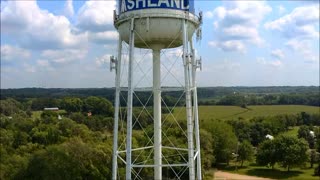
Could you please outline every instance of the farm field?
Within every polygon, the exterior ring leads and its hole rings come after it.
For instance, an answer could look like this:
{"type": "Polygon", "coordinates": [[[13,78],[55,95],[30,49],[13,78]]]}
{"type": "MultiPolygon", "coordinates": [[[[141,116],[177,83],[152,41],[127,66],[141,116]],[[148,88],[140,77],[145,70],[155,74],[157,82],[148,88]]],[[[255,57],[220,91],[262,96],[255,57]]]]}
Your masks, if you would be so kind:
{"type": "MultiPolygon", "coordinates": [[[[312,113],[320,113],[320,108],[315,106],[295,105],[260,105],[256,106],[247,106],[247,108],[243,108],[236,106],[199,106],[199,120],[216,119],[220,119],[224,120],[231,119],[236,119],[240,117],[245,118],[250,118],[260,116],[271,116],[283,114],[296,114],[301,112],[312,113]]],[[[185,107],[176,107],[173,113],[176,119],[181,119],[185,118],[185,107]]]]}

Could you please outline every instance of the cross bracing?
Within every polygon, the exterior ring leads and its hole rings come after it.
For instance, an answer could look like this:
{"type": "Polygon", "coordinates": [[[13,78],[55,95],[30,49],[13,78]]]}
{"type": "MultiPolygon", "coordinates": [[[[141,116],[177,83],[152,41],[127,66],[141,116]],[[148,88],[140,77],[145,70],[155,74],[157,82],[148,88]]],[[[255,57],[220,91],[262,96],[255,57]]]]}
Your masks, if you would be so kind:
{"type": "MultiPolygon", "coordinates": [[[[116,154],[115,155],[117,161],[116,165],[117,179],[144,179],[150,179],[153,175],[153,169],[160,167],[167,171],[162,173],[162,179],[181,179],[187,177],[195,177],[196,171],[202,170],[199,161],[200,157],[199,136],[197,136],[198,125],[197,118],[197,106],[195,77],[196,65],[194,58],[195,54],[192,46],[187,45],[193,41],[185,40],[183,50],[174,52],[165,48],[160,53],[162,59],[160,60],[161,72],[161,86],[158,91],[165,92],[175,91],[181,93],[174,104],[168,105],[164,98],[160,96],[160,102],[163,109],[166,109],[167,113],[162,115],[160,126],[161,126],[161,158],[163,162],[157,165],[154,160],[155,152],[154,136],[151,125],[155,123],[154,115],[150,106],[154,95],[155,90],[152,86],[153,81],[152,77],[153,65],[150,54],[153,50],[144,50],[133,48],[132,43],[127,44],[121,41],[121,54],[117,57],[122,60],[118,62],[119,71],[118,78],[119,83],[117,88],[119,94],[118,111],[118,121],[120,124],[117,129],[118,133],[116,154]],[[128,130],[128,112],[132,113],[132,122],[128,130]],[[188,121],[184,119],[176,119],[182,113],[186,113],[188,121]],[[186,112],[183,112],[183,108],[176,108],[181,105],[186,106],[186,112]],[[122,173],[128,171],[128,166],[130,170],[130,175],[122,173]],[[128,135],[134,137],[128,142],[128,135]],[[132,98],[128,104],[128,97],[132,98]],[[131,109],[127,109],[131,102],[131,109]],[[128,151],[131,157],[128,160],[128,151]],[[184,67],[184,74],[181,73],[184,67]],[[133,53],[136,58],[132,58],[133,53]],[[147,118],[147,122],[142,120],[147,118]],[[197,142],[192,142],[194,138],[197,142]],[[172,132],[173,129],[178,132],[172,132]],[[176,70],[180,68],[180,72],[176,70]]],[[[135,34],[135,38],[139,38],[143,41],[142,37],[138,32],[133,30],[131,34],[135,34]]],[[[152,49],[148,44],[144,44],[148,47],[152,49]]],[[[201,179],[201,171],[200,176],[196,179],[201,179]]]]}

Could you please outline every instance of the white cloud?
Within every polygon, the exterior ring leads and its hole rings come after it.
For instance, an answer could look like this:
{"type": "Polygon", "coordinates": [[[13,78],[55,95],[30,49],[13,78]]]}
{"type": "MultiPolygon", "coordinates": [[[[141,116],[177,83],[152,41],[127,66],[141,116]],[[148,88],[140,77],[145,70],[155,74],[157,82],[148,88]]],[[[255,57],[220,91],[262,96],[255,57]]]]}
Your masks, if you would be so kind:
{"type": "Polygon", "coordinates": [[[223,19],[225,17],[227,9],[225,7],[221,6],[216,8],[215,8],[213,12],[213,16],[218,17],[216,18],[223,19]]]}
{"type": "Polygon", "coordinates": [[[302,40],[292,39],[285,43],[285,44],[293,53],[297,53],[302,55],[304,59],[305,62],[310,63],[319,63],[319,52],[317,53],[313,52],[311,49],[310,41],[308,40],[302,40]]]}
{"type": "Polygon", "coordinates": [[[286,12],[286,10],[281,4],[280,6],[279,4],[278,9],[279,14],[282,14],[286,12]]]}
{"type": "Polygon", "coordinates": [[[290,13],[273,21],[265,23],[265,28],[268,29],[280,32],[284,37],[289,40],[284,44],[291,49],[293,53],[301,54],[304,61],[309,63],[312,62],[318,62],[319,56],[312,51],[311,44],[314,40],[318,41],[319,35],[319,29],[318,31],[319,23],[319,4],[312,4],[311,5],[299,7],[296,8],[290,13]]]}
{"type": "Polygon", "coordinates": [[[57,65],[66,64],[70,63],[84,59],[87,54],[87,50],[77,49],[68,49],[64,50],[46,50],[41,53],[42,60],[43,59],[47,61],[51,63],[49,64],[57,65]]]}
{"type": "Polygon", "coordinates": [[[305,61],[303,62],[310,63],[314,63],[318,65],[319,67],[319,54],[317,55],[313,53],[311,51],[307,51],[302,54],[305,56],[305,61]]]}
{"type": "Polygon", "coordinates": [[[283,64],[280,60],[269,61],[271,60],[264,60],[266,59],[262,57],[258,57],[260,58],[257,58],[257,63],[263,65],[265,65],[273,67],[278,68],[284,65],[283,64]]]}
{"type": "Polygon", "coordinates": [[[293,40],[289,40],[288,43],[287,41],[285,45],[289,47],[290,48],[295,51],[304,49],[309,47],[307,41],[299,41],[296,39],[291,39],[293,40]]]}
{"type": "Polygon", "coordinates": [[[100,43],[104,44],[109,43],[112,41],[114,41],[114,43],[117,39],[118,41],[118,32],[116,31],[106,31],[102,32],[98,32],[94,33],[90,32],[88,35],[88,38],[91,42],[100,43]]]}
{"type": "Polygon", "coordinates": [[[279,59],[283,59],[285,56],[282,50],[280,49],[274,49],[276,50],[272,50],[271,53],[272,56],[279,59]]]}
{"type": "Polygon", "coordinates": [[[50,65],[49,66],[49,61],[47,60],[38,60],[37,63],[37,65],[44,67],[49,67],[50,65]]]}
{"type": "Polygon", "coordinates": [[[230,40],[228,41],[220,41],[222,42],[216,41],[211,41],[209,42],[209,46],[214,47],[216,47],[225,51],[237,51],[243,53],[247,52],[246,51],[245,45],[240,41],[238,40],[230,40]]]}
{"type": "Polygon", "coordinates": [[[82,6],[78,12],[78,24],[77,26],[81,29],[85,31],[98,32],[113,30],[113,12],[116,8],[116,1],[114,0],[102,1],[90,0],[92,1],[86,1],[84,5],[82,6]]]}
{"type": "Polygon", "coordinates": [[[239,70],[240,67],[241,69],[241,64],[237,62],[233,62],[229,60],[222,60],[222,61],[208,68],[205,68],[204,71],[207,72],[205,71],[209,72],[213,70],[227,71],[231,71],[235,70],[235,71],[239,70]]]}
{"type": "Polygon", "coordinates": [[[215,20],[214,24],[215,34],[216,39],[208,44],[226,51],[237,51],[244,52],[246,48],[246,43],[249,43],[257,45],[261,45],[265,42],[260,36],[258,30],[260,23],[263,19],[265,15],[272,11],[271,7],[267,5],[264,1],[251,1],[246,3],[235,1],[227,1],[224,6],[217,7],[212,13],[215,20]]]}
{"type": "Polygon", "coordinates": [[[278,31],[282,33],[286,38],[317,38],[319,37],[319,33],[316,29],[316,25],[319,25],[319,7],[316,5],[312,6],[296,7],[291,13],[284,16],[276,20],[269,22],[265,23],[265,28],[268,29],[278,31]]]}
{"type": "Polygon", "coordinates": [[[278,67],[282,66],[284,64],[279,60],[275,60],[277,61],[271,61],[270,64],[271,66],[278,67]]]}
{"type": "Polygon", "coordinates": [[[213,16],[213,12],[209,11],[206,11],[204,14],[204,18],[209,18],[207,19],[212,18],[213,18],[214,14],[213,16]]]}
{"type": "Polygon", "coordinates": [[[75,34],[71,24],[68,19],[64,16],[56,16],[46,10],[40,9],[36,1],[8,1],[2,9],[1,14],[1,30],[3,34],[8,35],[18,41],[19,44],[24,47],[34,49],[51,49],[66,48],[84,46],[86,45],[87,39],[86,34],[75,34]]]}
{"type": "Polygon", "coordinates": [[[64,12],[66,16],[71,17],[73,17],[74,13],[73,0],[66,0],[64,8],[64,12]]]}
{"type": "Polygon", "coordinates": [[[91,0],[85,2],[83,6],[81,7],[77,13],[77,21],[76,25],[82,32],[86,32],[88,35],[88,40],[95,43],[102,44],[114,44],[118,38],[118,34],[113,25],[113,10],[116,9],[116,0],[100,1],[91,0]]]}
{"type": "Polygon", "coordinates": [[[110,58],[111,54],[106,54],[98,58],[96,58],[95,62],[96,66],[102,68],[107,66],[110,61],[110,58]]]}
{"type": "Polygon", "coordinates": [[[57,70],[59,70],[54,67],[53,67],[49,60],[42,59],[38,59],[40,60],[37,60],[35,68],[42,71],[47,72],[51,71],[50,72],[57,70]]]}
{"type": "Polygon", "coordinates": [[[20,47],[16,47],[9,45],[1,45],[1,61],[12,61],[24,59],[27,59],[31,57],[31,52],[25,49],[19,48],[20,47]]]}
{"type": "Polygon", "coordinates": [[[25,63],[23,64],[23,68],[26,72],[31,73],[35,73],[36,71],[36,67],[32,65],[25,63]]]}

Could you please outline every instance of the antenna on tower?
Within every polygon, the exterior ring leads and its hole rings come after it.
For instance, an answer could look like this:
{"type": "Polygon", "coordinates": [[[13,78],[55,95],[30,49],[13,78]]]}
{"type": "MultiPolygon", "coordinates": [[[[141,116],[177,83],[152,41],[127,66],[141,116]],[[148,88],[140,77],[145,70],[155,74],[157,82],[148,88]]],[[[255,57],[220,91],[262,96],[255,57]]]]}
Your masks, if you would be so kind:
{"type": "Polygon", "coordinates": [[[196,33],[197,41],[200,41],[202,38],[202,31],[203,17],[203,13],[201,10],[199,13],[199,20],[200,24],[198,28],[196,33]]]}
{"type": "Polygon", "coordinates": [[[201,72],[202,70],[202,58],[200,55],[200,58],[196,60],[196,68],[200,70],[201,72]]]}
{"type": "Polygon", "coordinates": [[[117,63],[117,58],[116,57],[112,55],[111,57],[110,55],[110,71],[111,73],[113,69],[116,69],[117,63]]]}

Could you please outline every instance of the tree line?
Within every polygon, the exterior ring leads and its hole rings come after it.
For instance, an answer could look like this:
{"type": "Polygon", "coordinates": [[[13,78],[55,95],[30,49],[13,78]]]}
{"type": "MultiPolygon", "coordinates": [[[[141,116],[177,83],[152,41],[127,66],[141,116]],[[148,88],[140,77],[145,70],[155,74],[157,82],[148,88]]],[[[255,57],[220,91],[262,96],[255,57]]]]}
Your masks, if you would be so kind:
{"type": "MultiPolygon", "coordinates": [[[[238,106],[255,105],[269,105],[290,104],[305,105],[320,106],[320,91],[319,86],[276,86],[272,87],[199,87],[198,90],[199,105],[234,105],[238,106]]],[[[21,89],[0,89],[1,93],[1,99],[13,98],[22,102],[33,98],[37,99],[42,98],[62,99],[65,97],[76,97],[82,99],[91,96],[104,97],[113,103],[115,91],[115,88],[82,88],[76,89],[54,88],[49,89],[43,88],[23,88],[21,89]]],[[[135,97],[134,106],[141,106],[141,103],[138,101],[137,96],[144,104],[151,105],[153,104],[152,92],[135,92],[136,96],[135,97]]],[[[174,106],[177,101],[183,93],[182,91],[171,91],[169,92],[163,92],[161,96],[165,99],[168,106],[174,106]]],[[[122,91],[121,104],[125,105],[125,100],[127,95],[127,91],[122,91]]],[[[184,99],[182,98],[180,102],[176,105],[180,106],[184,104],[184,99]]]]}

